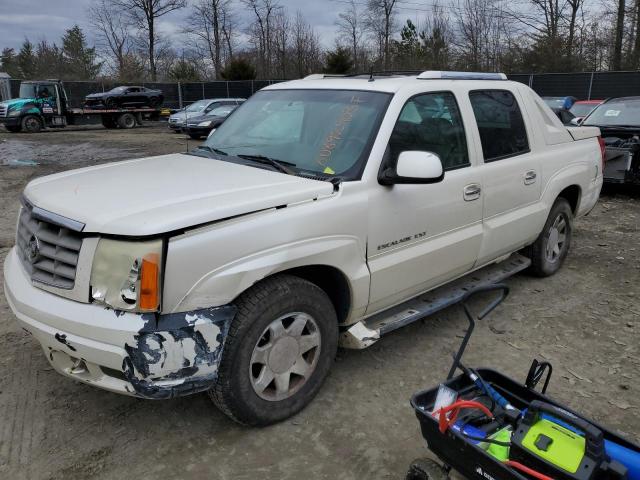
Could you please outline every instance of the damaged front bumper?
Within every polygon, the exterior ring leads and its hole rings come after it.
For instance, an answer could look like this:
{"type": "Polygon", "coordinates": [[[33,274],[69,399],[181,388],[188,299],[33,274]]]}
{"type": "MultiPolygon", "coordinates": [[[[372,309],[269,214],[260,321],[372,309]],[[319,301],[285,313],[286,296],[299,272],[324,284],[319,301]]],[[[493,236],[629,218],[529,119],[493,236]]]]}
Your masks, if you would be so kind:
{"type": "Polygon", "coordinates": [[[116,311],[92,304],[86,304],[68,300],[32,286],[13,248],[7,257],[4,268],[4,290],[9,304],[18,319],[19,324],[39,341],[51,365],[61,374],[114,392],[152,399],[164,399],[208,390],[217,379],[217,371],[230,324],[235,314],[235,306],[214,307],[195,311],[169,314],[140,314],[116,311]]]}

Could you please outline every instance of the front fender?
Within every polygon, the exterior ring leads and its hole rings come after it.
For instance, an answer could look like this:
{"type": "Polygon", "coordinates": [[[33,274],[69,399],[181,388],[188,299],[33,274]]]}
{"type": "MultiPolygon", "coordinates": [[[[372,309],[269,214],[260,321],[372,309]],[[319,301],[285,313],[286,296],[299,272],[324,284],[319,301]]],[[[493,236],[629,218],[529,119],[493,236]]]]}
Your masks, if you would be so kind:
{"type": "Polygon", "coordinates": [[[368,301],[369,275],[364,252],[357,237],[335,235],[298,241],[294,243],[284,244],[240,258],[207,272],[193,286],[174,306],[173,311],[191,310],[208,306],[224,305],[231,302],[244,291],[260,280],[277,273],[300,267],[321,265],[335,268],[341,271],[347,279],[351,290],[352,306],[349,317],[363,314],[368,301]]]}

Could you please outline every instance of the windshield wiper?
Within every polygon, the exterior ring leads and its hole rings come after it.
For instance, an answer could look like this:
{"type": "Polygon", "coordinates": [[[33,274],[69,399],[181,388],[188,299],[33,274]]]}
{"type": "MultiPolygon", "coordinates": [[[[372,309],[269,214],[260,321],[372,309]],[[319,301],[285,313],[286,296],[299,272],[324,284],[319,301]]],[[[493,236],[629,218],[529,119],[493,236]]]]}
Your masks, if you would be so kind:
{"type": "Polygon", "coordinates": [[[245,159],[254,161],[258,163],[270,165],[278,170],[283,173],[295,176],[296,172],[287,166],[297,167],[295,163],[285,161],[276,159],[262,155],[258,154],[238,154],[237,157],[245,159]]]}
{"type": "Polygon", "coordinates": [[[220,149],[206,145],[199,145],[199,146],[195,148],[199,149],[204,150],[226,156],[228,155],[228,153],[220,149]]]}

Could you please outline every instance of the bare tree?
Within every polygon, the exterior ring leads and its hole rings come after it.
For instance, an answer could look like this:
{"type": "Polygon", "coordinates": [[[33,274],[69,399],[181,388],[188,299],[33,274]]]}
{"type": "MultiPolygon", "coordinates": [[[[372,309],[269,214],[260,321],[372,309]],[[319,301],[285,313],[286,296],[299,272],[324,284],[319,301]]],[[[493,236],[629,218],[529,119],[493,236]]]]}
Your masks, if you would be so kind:
{"type": "Polygon", "coordinates": [[[318,71],[321,65],[321,50],[319,38],[313,28],[308,24],[300,11],[297,11],[292,26],[292,55],[294,63],[296,75],[299,77],[303,77],[315,71],[318,71]]]}
{"type": "Polygon", "coordinates": [[[228,28],[228,22],[231,15],[230,10],[230,0],[200,0],[193,6],[193,10],[187,19],[186,33],[195,38],[196,44],[205,50],[212,63],[216,78],[219,78],[225,60],[230,56],[231,40],[225,32],[225,28],[228,28]]]}
{"type": "Polygon", "coordinates": [[[625,0],[618,0],[617,17],[616,17],[614,46],[612,60],[612,70],[622,70],[622,51],[624,32],[625,6],[625,0]]]}
{"type": "Polygon", "coordinates": [[[290,22],[288,16],[284,10],[280,10],[274,17],[274,24],[273,28],[274,32],[274,40],[273,44],[277,55],[277,71],[281,79],[287,78],[287,66],[289,42],[289,36],[290,22]]]}
{"type": "Polygon", "coordinates": [[[132,62],[132,40],[128,25],[124,16],[119,9],[115,8],[108,0],[96,0],[89,8],[89,14],[90,22],[96,33],[98,47],[111,58],[110,60],[118,77],[122,78],[127,76],[127,72],[132,62]]]}
{"type": "Polygon", "coordinates": [[[169,13],[182,8],[186,6],[186,0],[112,0],[113,4],[126,12],[134,25],[146,34],[145,42],[150,70],[150,76],[152,80],[156,80],[157,74],[157,68],[156,64],[159,57],[166,55],[166,52],[157,52],[156,49],[159,43],[159,36],[156,27],[156,20],[161,17],[169,13]]]}
{"type": "Polygon", "coordinates": [[[569,17],[568,34],[567,43],[567,55],[571,58],[573,54],[573,50],[575,41],[577,16],[580,10],[583,6],[586,0],[567,0],[568,5],[570,10],[569,17]]]}
{"type": "Polygon", "coordinates": [[[260,59],[261,67],[263,76],[267,77],[271,74],[273,33],[272,28],[273,18],[277,11],[282,8],[276,0],[241,0],[255,15],[255,21],[250,27],[250,33],[252,37],[252,41],[257,48],[260,59]]]}
{"type": "Polygon", "coordinates": [[[369,27],[377,37],[382,51],[382,62],[385,70],[389,69],[390,57],[389,50],[390,40],[394,26],[394,8],[397,0],[369,0],[367,5],[368,13],[368,22],[369,27]]]}
{"type": "Polygon", "coordinates": [[[347,10],[339,14],[336,23],[338,27],[338,34],[340,38],[348,43],[352,52],[354,64],[354,68],[357,72],[360,62],[360,49],[364,34],[364,23],[361,16],[361,12],[359,12],[355,0],[351,0],[347,10]]]}

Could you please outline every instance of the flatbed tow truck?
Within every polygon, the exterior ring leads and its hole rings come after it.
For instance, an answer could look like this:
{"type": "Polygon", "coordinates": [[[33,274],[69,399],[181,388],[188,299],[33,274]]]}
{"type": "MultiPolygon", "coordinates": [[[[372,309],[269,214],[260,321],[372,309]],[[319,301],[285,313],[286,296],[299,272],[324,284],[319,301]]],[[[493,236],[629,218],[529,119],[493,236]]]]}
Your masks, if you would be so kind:
{"type": "Polygon", "coordinates": [[[68,104],[68,99],[62,80],[44,80],[42,81],[21,81],[19,98],[0,102],[0,124],[4,125],[7,130],[13,133],[23,132],[36,133],[45,128],[63,128],[69,125],[79,125],[96,123],[96,117],[100,117],[100,121],[105,128],[110,129],[120,128],[129,129],[142,124],[143,119],[156,120],[160,118],[161,108],[145,107],[127,107],[107,109],[91,108],[71,108],[68,104]]]}

